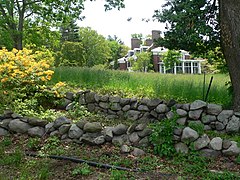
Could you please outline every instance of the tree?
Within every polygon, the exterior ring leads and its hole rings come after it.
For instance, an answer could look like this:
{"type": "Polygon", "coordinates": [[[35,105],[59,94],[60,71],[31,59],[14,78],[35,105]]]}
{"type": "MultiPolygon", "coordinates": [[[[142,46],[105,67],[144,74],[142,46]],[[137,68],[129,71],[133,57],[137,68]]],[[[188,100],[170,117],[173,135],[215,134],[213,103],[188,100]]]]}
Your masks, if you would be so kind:
{"type": "Polygon", "coordinates": [[[113,37],[109,36],[108,35],[107,41],[108,39],[108,45],[111,51],[110,53],[110,57],[108,61],[110,64],[110,62],[114,62],[114,67],[112,68],[117,69],[118,69],[118,65],[119,65],[117,61],[120,58],[126,56],[127,53],[129,49],[129,47],[125,46],[121,40],[115,35],[113,37]]]}
{"type": "Polygon", "coordinates": [[[229,70],[230,78],[232,83],[233,93],[233,101],[234,109],[240,111],[240,42],[239,44],[240,36],[240,5],[239,1],[235,0],[219,0],[220,17],[221,39],[221,44],[223,51],[229,70]]]}
{"type": "Polygon", "coordinates": [[[132,56],[129,61],[130,61],[132,66],[132,70],[135,71],[146,72],[150,70],[152,66],[151,61],[151,53],[149,52],[140,52],[142,53],[138,53],[136,54],[136,58],[135,60],[132,56]]]}
{"type": "Polygon", "coordinates": [[[179,51],[173,50],[168,50],[167,52],[163,54],[163,58],[162,59],[164,63],[164,65],[166,69],[170,69],[174,67],[175,63],[179,63],[180,61],[181,53],[179,51]]]}
{"type": "Polygon", "coordinates": [[[74,20],[70,20],[70,22],[64,23],[62,24],[60,28],[61,36],[61,40],[62,42],[66,41],[77,42],[79,41],[79,28],[74,20]]]}
{"type": "Polygon", "coordinates": [[[220,40],[218,19],[218,15],[216,10],[212,3],[212,0],[194,0],[190,1],[182,0],[168,0],[163,6],[162,10],[156,10],[154,16],[159,22],[166,23],[164,38],[159,38],[158,45],[166,47],[170,49],[183,49],[197,55],[204,55],[207,51],[215,48],[215,47],[220,45],[220,40]]]}
{"type": "Polygon", "coordinates": [[[91,67],[95,65],[108,63],[107,62],[110,57],[111,50],[109,48],[107,40],[103,36],[98,34],[95,30],[93,30],[89,27],[81,27],[79,31],[79,39],[80,41],[83,45],[86,62],[86,66],[91,67]]]}
{"type": "MultiPolygon", "coordinates": [[[[65,22],[69,19],[74,19],[79,18],[81,13],[84,8],[84,4],[85,0],[26,0],[0,0],[0,27],[6,31],[10,33],[11,40],[14,42],[13,46],[18,49],[22,49],[23,45],[24,32],[26,27],[26,23],[31,22],[38,22],[42,23],[47,22],[51,22],[51,25],[54,26],[58,23],[65,22]]],[[[123,0],[105,0],[106,2],[105,6],[105,10],[111,10],[112,8],[116,8],[120,9],[120,8],[124,7],[123,0]]]]}
{"type": "Polygon", "coordinates": [[[169,47],[167,48],[174,49],[172,48],[188,50],[191,52],[196,52],[199,54],[204,53],[204,50],[214,49],[219,46],[219,42],[221,43],[221,47],[229,69],[229,72],[233,90],[233,108],[240,112],[240,46],[239,42],[240,36],[240,3],[236,0],[214,0],[194,0],[190,1],[180,0],[168,0],[164,6],[162,12],[158,10],[156,11],[154,16],[161,22],[166,22],[167,24],[164,41],[161,42],[169,47]]]}

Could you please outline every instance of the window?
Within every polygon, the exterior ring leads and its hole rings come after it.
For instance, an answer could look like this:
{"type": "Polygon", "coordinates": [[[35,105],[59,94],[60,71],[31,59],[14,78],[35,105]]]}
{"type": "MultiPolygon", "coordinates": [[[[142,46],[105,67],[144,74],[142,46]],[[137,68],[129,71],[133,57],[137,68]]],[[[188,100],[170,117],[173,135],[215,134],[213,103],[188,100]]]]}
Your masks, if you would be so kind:
{"type": "Polygon", "coordinates": [[[199,69],[198,64],[198,62],[194,62],[193,65],[193,73],[196,74],[197,74],[199,69]]]}
{"type": "Polygon", "coordinates": [[[182,62],[178,63],[176,63],[176,73],[183,73],[182,64],[182,62]]]}
{"type": "Polygon", "coordinates": [[[191,73],[191,62],[185,62],[184,65],[184,69],[185,73],[191,73]]]}

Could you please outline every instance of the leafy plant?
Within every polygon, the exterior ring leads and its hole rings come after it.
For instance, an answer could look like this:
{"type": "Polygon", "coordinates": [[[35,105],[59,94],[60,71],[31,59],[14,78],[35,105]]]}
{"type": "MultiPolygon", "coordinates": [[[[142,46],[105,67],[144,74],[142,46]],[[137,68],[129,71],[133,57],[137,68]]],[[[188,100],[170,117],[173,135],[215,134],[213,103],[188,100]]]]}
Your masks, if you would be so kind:
{"type": "Polygon", "coordinates": [[[127,178],[123,177],[127,174],[125,172],[113,169],[112,168],[111,173],[110,180],[124,180],[127,178]]]}
{"type": "Polygon", "coordinates": [[[190,122],[189,122],[188,126],[194,130],[198,132],[199,135],[203,135],[204,131],[204,124],[192,121],[190,122]]]}
{"type": "Polygon", "coordinates": [[[176,118],[177,120],[176,116],[175,118],[168,120],[166,119],[157,123],[150,125],[151,130],[152,128],[152,133],[150,136],[150,142],[153,144],[154,148],[154,153],[158,154],[161,156],[172,157],[175,153],[175,151],[173,139],[173,132],[177,125],[176,124],[176,118]]]}
{"type": "Polygon", "coordinates": [[[91,170],[89,165],[85,163],[81,164],[75,168],[72,172],[73,177],[74,176],[81,175],[86,176],[91,174],[91,170]]]}
{"type": "Polygon", "coordinates": [[[41,139],[39,138],[29,138],[28,140],[27,147],[33,150],[38,150],[40,147],[41,139]]]}

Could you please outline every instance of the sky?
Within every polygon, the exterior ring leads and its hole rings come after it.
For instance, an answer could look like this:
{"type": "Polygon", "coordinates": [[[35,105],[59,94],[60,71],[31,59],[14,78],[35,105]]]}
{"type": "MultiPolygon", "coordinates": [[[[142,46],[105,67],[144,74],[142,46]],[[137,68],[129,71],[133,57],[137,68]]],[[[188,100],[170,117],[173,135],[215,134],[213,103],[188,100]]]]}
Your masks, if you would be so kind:
{"type": "Polygon", "coordinates": [[[110,11],[104,12],[104,6],[105,0],[98,0],[91,2],[89,0],[84,3],[85,9],[82,14],[82,15],[87,17],[82,21],[78,21],[78,25],[81,27],[90,27],[95,30],[100,34],[106,37],[109,35],[115,35],[123,41],[126,45],[130,47],[131,43],[131,34],[138,34],[142,33],[144,37],[150,34],[152,30],[159,30],[164,31],[164,24],[160,23],[156,21],[153,22],[152,17],[154,13],[154,10],[161,9],[161,6],[164,4],[165,0],[124,0],[125,4],[125,8],[120,10],[114,9],[110,11]],[[152,21],[147,22],[142,21],[142,18],[149,19],[152,21]],[[131,22],[126,20],[131,17],[131,22]]]}

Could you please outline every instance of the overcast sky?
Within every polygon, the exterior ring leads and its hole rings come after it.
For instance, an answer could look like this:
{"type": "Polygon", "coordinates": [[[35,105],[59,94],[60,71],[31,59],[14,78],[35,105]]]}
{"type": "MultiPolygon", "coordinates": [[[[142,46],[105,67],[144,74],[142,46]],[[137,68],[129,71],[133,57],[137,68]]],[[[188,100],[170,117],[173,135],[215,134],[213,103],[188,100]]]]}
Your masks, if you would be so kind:
{"type": "Polygon", "coordinates": [[[130,46],[131,42],[131,34],[137,33],[141,33],[145,36],[151,34],[151,30],[159,30],[164,31],[164,25],[156,21],[153,23],[152,18],[155,9],[160,9],[163,4],[164,4],[165,0],[124,0],[125,4],[125,8],[119,11],[115,9],[107,12],[104,11],[104,0],[97,0],[93,2],[89,1],[85,2],[85,9],[82,14],[82,15],[86,16],[86,19],[77,23],[81,27],[86,27],[88,26],[95,30],[100,34],[104,35],[106,37],[109,35],[115,35],[121,39],[126,45],[130,46]],[[148,19],[152,20],[147,23],[142,21],[142,18],[148,19]],[[126,20],[131,17],[131,22],[126,20]]]}

